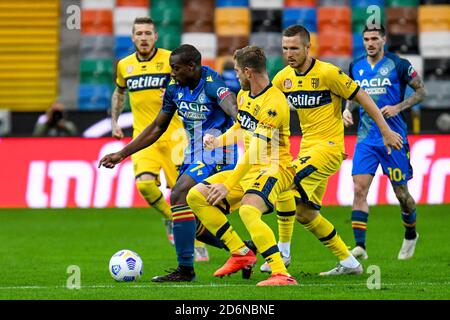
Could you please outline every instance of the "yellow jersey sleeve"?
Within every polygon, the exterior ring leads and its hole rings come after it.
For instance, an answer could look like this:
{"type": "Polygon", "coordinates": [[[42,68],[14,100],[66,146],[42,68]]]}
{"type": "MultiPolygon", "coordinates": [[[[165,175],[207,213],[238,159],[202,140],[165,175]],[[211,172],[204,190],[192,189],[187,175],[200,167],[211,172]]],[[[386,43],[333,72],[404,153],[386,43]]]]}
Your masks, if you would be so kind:
{"type": "Polygon", "coordinates": [[[126,86],[125,80],[123,75],[122,64],[120,60],[117,65],[116,80],[116,85],[121,88],[123,89],[127,87],[126,86]]]}
{"type": "Polygon", "coordinates": [[[325,78],[330,89],[334,94],[348,100],[352,100],[359,90],[359,86],[345,73],[337,67],[333,65],[329,65],[329,66],[325,71],[325,78]]]}
{"type": "Polygon", "coordinates": [[[277,88],[281,90],[283,90],[282,83],[282,73],[280,70],[274,77],[272,81],[272,84],[277,88]]]}

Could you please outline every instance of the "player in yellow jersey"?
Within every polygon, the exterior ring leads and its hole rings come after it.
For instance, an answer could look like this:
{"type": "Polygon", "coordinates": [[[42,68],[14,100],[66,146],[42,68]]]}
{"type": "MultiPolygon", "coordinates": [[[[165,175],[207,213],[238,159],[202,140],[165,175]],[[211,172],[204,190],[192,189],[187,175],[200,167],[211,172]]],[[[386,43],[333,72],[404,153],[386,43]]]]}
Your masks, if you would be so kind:
{"type": "Polygon", "coordinates": [[[342,116],[343,99],[356,99],[373,119],[380,129],[385,145],[390,153],[391,147],[399,150],[402,146],[402,137],[390,129],[373,100],[355,82],[336,66],[313,58],[309,56],[310,40],[309,32],[301,25],[293,25],[283,31],[282,44],[283,54],[289,64],[274,77],[273,84],[285,93],[288,101],[297,111],[303,136],[298,157],[294,162],[296,173],[294,181],[298,194],[299,201],[297,205],[296,216],[297,220],[316,236],[324,245],[328,247],[339,260],[337,267],[329,271],[320,273],[323,275],[361,274],[363,269],[359,262],[353,257],[331,223],[319,213],[329,177],[337,172],[345,156],[344,141],[344,130],[342,116]]]}
{"type": "MultiPolygon", "coordinates": [[[[155,47],[158,36],[153,20],[147,17],[137,17],[133,23],[132,38],[136,52],[120,60],[117,65],[116,89],[112,97],[112,136],[118,139],[122,139],[124,135],[118,123],[118,119],[124,105],[125,91],[128,90],[133,118],[133,139],[137,137],[149,124],[153,122],[161,109],[163,93],[170,78],[171,67],[169,63],[170,51],[155,47]]],[[[173,117],[167,130],[158,141],[151,146],[136,153],[131,156],[135,173],[137,189],[148,204],[161,212],[165,219],[166,230],[170,242],[174,244],[172,228],[172,215],[170,206],[165,200],[160,189],[159,173],[162,167],[166,178],[168,187],[173,188],[178,175],[177,165],[181,164],[183,158],[182,147],[180,147],[185,138],[184,127],[179,117],[173,117]],[[181,151],[178,155],[176,150],[181,151]]],[[[208,252],[202,243],[196,242],[196,261],[203,261],[208,260],[208,252]]]]}
{"type": "Polygon", "coordinates": [[[239,208],[239,214],[256,247],[271,267],[273,273],[269,279],[259,282],[257,286],[290,285],[297,284],[296,280],[288,273],[280,254],[273,231],[262,219],[262,215],[273,211],[275,202],[280,194],[291,186],[294,174],[290,152],[289,135],[290,110],[283,93],[271,84],[266,69],[266,59],[262,49],[254,46],[248,46],[236,51],[234,55],[235,67],[242,89],[238,95],[238,121],[222,135],[217,138],[208,134],[204,138],[205,147],[211,149],[234,144],[238,133],[242,130],[245,146],[245,153],[240,159],[235,169],[218,173],[191,189],[187,197],[188,204],[207,229],[223,241],[231,253],[231,258],[213,274],[220,277],[234,273],[242,269],[251,268],[257,260],[254,252],[247,247],[230,225],[224,213],[239,208]]]}

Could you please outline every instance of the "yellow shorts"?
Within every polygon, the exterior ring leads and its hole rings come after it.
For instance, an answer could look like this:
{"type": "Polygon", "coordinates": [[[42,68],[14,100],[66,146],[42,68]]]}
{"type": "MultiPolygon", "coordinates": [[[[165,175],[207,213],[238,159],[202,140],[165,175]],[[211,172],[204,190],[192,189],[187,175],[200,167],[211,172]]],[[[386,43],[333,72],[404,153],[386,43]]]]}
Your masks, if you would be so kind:
{"type": "Polygon", "coordinates": [[[159,174],[161,169],[163,169],[168,187],[172,188],[174,185],[178,176],[178,170],[177,165],[172,158],[172,144],[169,140],[156,141],[152,146],[141,150],[131,156],[135,175],[137,177],[145,173],[149,173],[155,176],[157,181],[157,185],[160,185],[159,174]]]}
{"type": "MultiPolygon", "coordinates": [[[[255,167],[242,179],[240,183],[233,188],[221,205],[217,206],[226,214],[227,214],[239,208],[242,199],[245,194],[257,194],[264,200],[269,210],[263,214],[272,212],[278,197],[292,185],[292,181],[294,176],[294,172],[292,167],[287,167],[279,166],[277,170],[269,172],[263,167],[255,167]]],[[[203,182],[206,184],[211,184],[222,183],[232,174],[232,170],[226,170],[218,173],[208,178],[203,182]]]]}
{"type": "Polygon", "coordinates": [[[307,148],[300,150],[298,157],[293,163],[296,173],[294,180],[296,188],[296,197],[300,198],[300,201],[318,210],[321,208],[324,194],[325,194],[328,178],[338,171],[343,160],[344,155],[341,146],[330,144],[326,141],[307,148]]]}

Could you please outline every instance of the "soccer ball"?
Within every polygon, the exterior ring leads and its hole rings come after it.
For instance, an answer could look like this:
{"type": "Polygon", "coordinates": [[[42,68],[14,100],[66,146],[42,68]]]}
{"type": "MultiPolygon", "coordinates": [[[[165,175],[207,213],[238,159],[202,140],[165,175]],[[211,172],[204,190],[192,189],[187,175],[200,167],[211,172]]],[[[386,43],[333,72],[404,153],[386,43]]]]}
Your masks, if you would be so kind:
{"type": "Polygon", "coordinates": [[[143,272],[143,264],[142,260],[138,254],[130,250],[125,249],[119,251],[112,256],[109,263],[109,270],[112,277],[117,281],[122,282],[133,281],[140,278],[143,272]]]}

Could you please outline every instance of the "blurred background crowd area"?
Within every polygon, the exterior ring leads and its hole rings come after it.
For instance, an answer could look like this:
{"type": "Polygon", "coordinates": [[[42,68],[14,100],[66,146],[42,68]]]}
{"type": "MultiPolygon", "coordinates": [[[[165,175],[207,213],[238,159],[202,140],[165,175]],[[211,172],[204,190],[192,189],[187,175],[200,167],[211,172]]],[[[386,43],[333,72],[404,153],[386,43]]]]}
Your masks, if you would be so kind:
{"type": "MultiPolygon", "coordinates": [[[[387,28],[387,49],[408,59],[423,78],[429,94],[424,102],[406,114],[412,133],[429,133],[450,132],[450,0],[183,0],[41,0],[0,0],[0,136],[32,136],[34,126],[42,114],[56,103],[64,105],[64,115],[78,126],[78,136],[94,123],[108,116],[115,83],[115,67],[118,60],[135,51],[130,36],[133,19],[138,16],[149,16],[155,21],[159,35],[157,46],[171,50],[183,43],[191,43],[202,52],[203,63],[221,72],[235,50],[249,44],[261,46],[266,51],[268,72],[271,77],[284,67],[281,49],[281,31],[291,24],[303,24],[311,33],[311,55],[322,60],[332,62],[346,71],[351,60],[364,54],[362,31],[368,17],[367,9],[371,4],[381,8],[382,22],[387,28]]],[[[354,134],[355,127],[347,131],[354,134]]]]}

